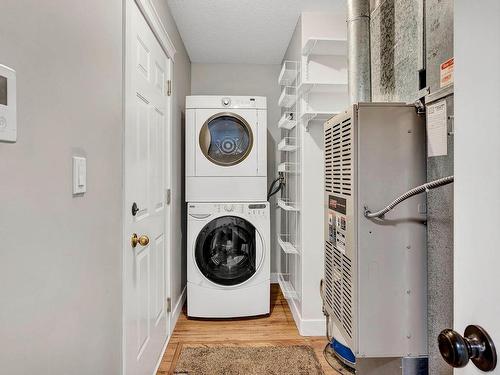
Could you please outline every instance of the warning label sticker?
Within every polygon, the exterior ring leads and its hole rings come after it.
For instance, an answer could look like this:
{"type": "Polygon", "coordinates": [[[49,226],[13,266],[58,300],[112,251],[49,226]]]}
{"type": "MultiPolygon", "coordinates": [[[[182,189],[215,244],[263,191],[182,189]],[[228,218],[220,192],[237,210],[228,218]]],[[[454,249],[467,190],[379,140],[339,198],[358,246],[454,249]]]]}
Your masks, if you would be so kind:
{"type": "Polygon", "coordinates": [[[440,67],[440,87],[442,88],[447,86],[453,84],[454,78],[454,58],[451,58],[441,64],[440,67]]]}

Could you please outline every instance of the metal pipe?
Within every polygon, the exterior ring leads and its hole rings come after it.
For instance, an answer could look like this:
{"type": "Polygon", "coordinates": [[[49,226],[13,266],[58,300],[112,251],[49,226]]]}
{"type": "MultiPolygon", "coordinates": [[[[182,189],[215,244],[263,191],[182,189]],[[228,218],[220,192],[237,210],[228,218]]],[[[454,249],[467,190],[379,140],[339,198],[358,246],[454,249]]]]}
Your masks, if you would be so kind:
{"type": "Polygon", "coordinates": [[[348,58],[348,86],[350,103],[353,104],[359,102],[371,102],[371,81],[370,38],[370,0],[348,0],[347,5],[348,58]]]}

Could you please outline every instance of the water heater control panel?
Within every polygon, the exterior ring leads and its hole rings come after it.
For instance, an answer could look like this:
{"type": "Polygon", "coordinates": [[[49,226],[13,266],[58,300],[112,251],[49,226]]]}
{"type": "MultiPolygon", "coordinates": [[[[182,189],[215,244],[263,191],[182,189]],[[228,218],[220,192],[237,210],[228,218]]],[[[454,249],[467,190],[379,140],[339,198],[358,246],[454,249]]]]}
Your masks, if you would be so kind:
{"type": "Polygon", "coordinates": [[[6,66],[0,64],[0,141],[12,142],[16,142],[17,138],[17,114],[16,91],[16,72],[12,69],[6,66]]]}
{"type": "Polygon", "coordinates": [[[338,249],[342,251],[346,251],[346,245],[347,219],[346,215],[347,209],[347,202],[344,198],[331,195],[328,198],[328,206],[329,210],[328,221],[328,227],[329,241],[338,249]]]}

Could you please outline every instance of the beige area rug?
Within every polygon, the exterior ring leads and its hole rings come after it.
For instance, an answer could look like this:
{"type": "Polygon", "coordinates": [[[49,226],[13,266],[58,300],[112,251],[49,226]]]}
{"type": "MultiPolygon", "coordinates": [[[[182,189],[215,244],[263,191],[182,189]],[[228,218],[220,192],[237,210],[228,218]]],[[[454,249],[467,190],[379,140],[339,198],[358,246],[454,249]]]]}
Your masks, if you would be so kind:
{"type": "Polygon", "coordinates": [[[174,374],[201,375],[324,375],[321,366],[312,348],[306,345],[250,347],[240,346],[222,346],[183,347],[179,358],[175,367],[174,374]]]}

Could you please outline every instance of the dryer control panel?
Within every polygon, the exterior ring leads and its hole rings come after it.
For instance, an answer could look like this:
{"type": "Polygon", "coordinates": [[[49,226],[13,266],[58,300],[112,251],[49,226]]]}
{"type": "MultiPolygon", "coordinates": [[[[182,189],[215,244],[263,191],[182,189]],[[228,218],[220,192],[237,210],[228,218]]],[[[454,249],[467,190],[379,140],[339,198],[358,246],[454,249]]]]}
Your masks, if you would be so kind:
{"type": "Polygon", "coordinates": [[[221,99],[221,103],[222,107],[227,108],[255,108],[256,106],[256,98],[248,97],[224,97],[221,99]]]}

